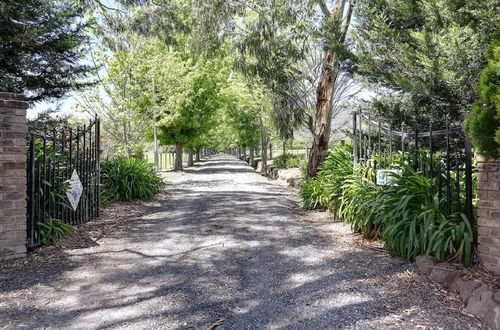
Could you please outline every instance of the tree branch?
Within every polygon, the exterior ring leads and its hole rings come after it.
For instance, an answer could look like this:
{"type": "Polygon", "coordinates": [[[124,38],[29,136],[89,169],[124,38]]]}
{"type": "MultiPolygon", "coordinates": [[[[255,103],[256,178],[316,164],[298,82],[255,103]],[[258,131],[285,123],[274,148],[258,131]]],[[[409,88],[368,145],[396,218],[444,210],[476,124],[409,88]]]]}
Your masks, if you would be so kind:
{"type": "Polygon", "coordinates": [[[329,17],[331,14],[327,6],[325,1],[323,0],[317,0],[317,2],[321,10],[325,17],[329,17]]]}

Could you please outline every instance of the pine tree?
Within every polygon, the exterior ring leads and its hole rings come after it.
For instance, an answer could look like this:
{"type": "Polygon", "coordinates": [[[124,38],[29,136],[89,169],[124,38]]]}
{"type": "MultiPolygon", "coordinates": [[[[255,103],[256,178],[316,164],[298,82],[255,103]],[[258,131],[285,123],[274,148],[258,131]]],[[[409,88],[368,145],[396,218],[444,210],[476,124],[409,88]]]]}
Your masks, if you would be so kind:
{"type": "Polygon", "coordinates": [[[455,126],[462,123],[478,95],[475,87],[486,62],[484,54],[491,40],[498,16],[498,11],[495,0],[360,0],[355,13],[356,17],[354,36],[356,43],[354,50],[357,72],[368,81],[382,87],[378,94],[393,94],[403,102],[397,108],[406,110],[401,113],[405,118],[395,118],[395,113],[383,113],[385,119],[393,118],[397,123],[404,119],[406,123],[420,129],[428,129],[428,119],[433,119],[437,128],[444,127],[444,120],[448,115],[455,126]]]}
{"type": "Polygon", "coordinates": [[[87,65],[83,65],[80,61],[84,57],[83,46],[89,41],[84,29],[90,24],[84,18],[84,11],[69,0],[1,0],[0,5],[0,91],[19,93],[24,94],[29,100],[34,101],[60,97],[73,88],[78,87],[84,84],[79,79],[84,78],[91,68],[87,65]]]}

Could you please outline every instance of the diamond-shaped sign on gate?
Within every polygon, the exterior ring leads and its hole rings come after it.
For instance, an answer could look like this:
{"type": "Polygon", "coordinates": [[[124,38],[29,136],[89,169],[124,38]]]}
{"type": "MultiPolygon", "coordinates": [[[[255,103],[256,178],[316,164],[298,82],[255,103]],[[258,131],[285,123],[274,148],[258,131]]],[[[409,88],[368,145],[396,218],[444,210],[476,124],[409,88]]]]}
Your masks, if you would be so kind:
{"type": "Polygon", "coordinates": [[[83,191],[83,187],[78,175],[78,174],[75,169],[72,174],[71,178],[69,182],[70,186],[66,192],[66,194],[72,207],[74,211],[76,211],[81,195],[83,191]]]}

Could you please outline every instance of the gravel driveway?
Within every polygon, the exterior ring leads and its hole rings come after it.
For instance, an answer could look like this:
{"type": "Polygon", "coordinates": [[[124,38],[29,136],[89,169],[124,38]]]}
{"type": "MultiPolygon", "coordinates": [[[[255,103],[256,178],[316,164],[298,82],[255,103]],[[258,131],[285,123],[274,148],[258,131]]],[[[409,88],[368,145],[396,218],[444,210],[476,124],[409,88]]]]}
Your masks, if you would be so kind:
{"type": "Polygon", "coordinates": [[[373,329],[388,328],[428,328],[459,329],[482,328],[477,320],[463,314],[461,304],[455,296],[444,293],[421,278],[407,262],[387,255],[378,244],[364,241],[340,223],[333,222],[323,213],[304,213],[299,210],[295,191],[281,186],[257,174],[242,162],[228,155],[215,155],[201,165],[170,180],[167,196],[153,201],[140,212],[129,214],[123,229],[88,239],[91,244],[61,249],[62,256],[51,264],[34,266],[29,264],[19,268],[3,270],[0,279],[0,328],[39,328],[80,329],[130,328],[153,329],[189,328],[204,329],[216,327],[223,329],[326,329],[349,328],[373,329]]]}

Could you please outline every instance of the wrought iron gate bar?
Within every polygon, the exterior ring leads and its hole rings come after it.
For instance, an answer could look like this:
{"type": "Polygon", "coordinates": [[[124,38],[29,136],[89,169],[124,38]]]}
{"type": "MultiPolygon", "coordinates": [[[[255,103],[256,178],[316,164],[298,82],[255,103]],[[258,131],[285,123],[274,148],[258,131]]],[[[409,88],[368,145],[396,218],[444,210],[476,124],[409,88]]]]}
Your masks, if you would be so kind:
{"type": "Polygon", "coordinates": [[[411,165],[416,171],[430,179],[432,193],[436,193],[449,215],[456,214],[458,218],[463,211],[472,224],[475,224],[473,204],[473,183],[472,148],[469,137],[465,135],[461,127],[451,127],[448,119],[444,129],[434,130],[432,121],[429,125],[429,132],[420,132],[415,128],[411,134],[404,131],[408,128],[403,123],[400,131],[395,131],[392,126],[386,127],[361,112],[353,112],[353,158],[355,166],[360,163],[368,165],[376,170],[390,168],[394,159],[393,155],[395,151],[399,151],[402,162],[411,165]],[[376,131],[377,137],[372,146],[371,137],[373,129],[376,131]],[[394,144],[394,137],[398,138],[402,141],[398,150],[398,143],[394,144]],[[441,142],[435,140],[441,138],[441,142]],[[371,162],[367,163],[371,157],[371,162]]]}
{"type": "Polygon", "coordinates": [[[87,124],[77,128],[75,135],[73,129],[54,129],[50,132],[43,134],[32,132],[27,133],[27,246],[31,248],[41,244],[43,226],[59,222],[74,225],[78,225],[95,218],[99,216],[99,183],[100,169],[99,165],[100,135],[100,120],[96,117],[87,124]],[[69,191],[73,193],[78,192],[70,190],[67,183],[72,176],[75,170],[82,186],[82,191],[75,210],[68,207],[69,201],[66,195],[69,191]]]}
{"type": "MultiPolygon", "coordinates": [[[[415,133],[406,133],[403,131],[397,131],[387,127],[382,126],[381,123],[373,120],[368,116],[362,113],[358,112],[357,114],[367,121],[371,126],[378,127],[380,126],[380,130],[386,133],[391,133],[396,136],[403,137],[415,138],[415,133]]],[[[448,134],[446,129],[442,129],[440,130],[436,130],[431,133],[435,136],[448,134]]],[[[454,127],[449,129],[450,133],[457,132],[461,132],[463,127],[454,127]]],[[[418,132],[418,138],[425,137],[429,137],[430,131],[426,132],[418,132]]]]}

